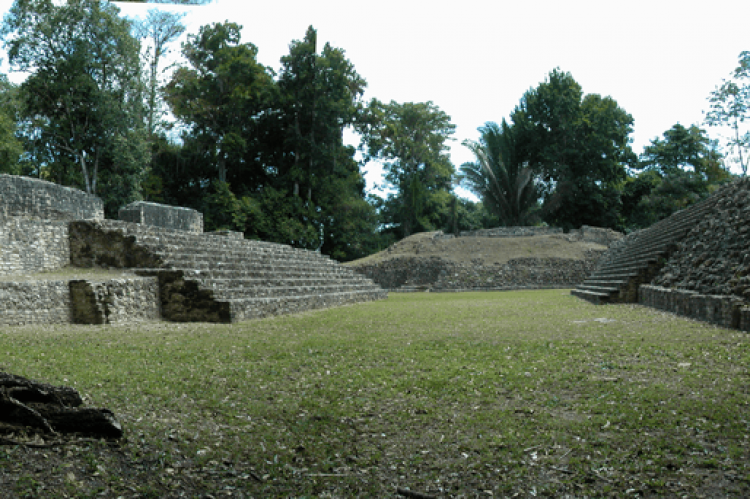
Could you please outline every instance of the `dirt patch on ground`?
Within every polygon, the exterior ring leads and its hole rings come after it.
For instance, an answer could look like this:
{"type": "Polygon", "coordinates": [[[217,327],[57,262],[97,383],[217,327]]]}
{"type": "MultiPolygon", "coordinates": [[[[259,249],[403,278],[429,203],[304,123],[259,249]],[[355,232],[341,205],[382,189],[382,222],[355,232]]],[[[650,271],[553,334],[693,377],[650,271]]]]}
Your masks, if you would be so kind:
{"type": "Polygon", "coordinates": [[[501,265],[513,259],[533,257],[538,258],[563,258],[577,260],[584,260],[589,250],[605,250],[606,246],[590,242],[576,241],[565,235],[553,235],[522,237],[475,237],[441,238],[438,232],[427,232],[415,234],[396,243],[387,249],[359,260],[349,262],[349,265],[358,266],[383,262],[393,258],[409,256],[423,258],[438,257],[457,263],[475,263],[480,260],[484,266],[501,265]]]}

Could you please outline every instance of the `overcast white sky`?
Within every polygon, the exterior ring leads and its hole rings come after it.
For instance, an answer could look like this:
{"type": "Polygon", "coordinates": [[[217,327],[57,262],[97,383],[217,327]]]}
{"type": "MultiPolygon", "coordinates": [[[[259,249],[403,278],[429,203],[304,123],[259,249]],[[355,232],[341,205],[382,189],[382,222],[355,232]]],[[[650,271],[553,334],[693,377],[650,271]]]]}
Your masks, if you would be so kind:
{"type": "MultiPolygon", "coordinates": [[[[586,92],[610,96],[635,119],[632,148],[640,155],[645,145],[678,122],[686,126],[702,122],[709,94],[736,67],[740,51],[750,50],[750,0],[660,0],[616,2],[605,0],[468,0],[454,1],[379,0],[375,2],[356,2],[349,0],[216,0],[207,6],[169,7],[190,13],[185,20],[190,32],[196,32],[201,25],[228,20],[243,25],[243,41],[257,45],[259,62],[276,70],[292,39],[301,39],[310,24],[318,30],[318,41],[342,48],[368,84],[365,100],[432,101],[451,116],[456,129],[451,155],[455,167],[473,159],[460,141],[478,138],[478,126],[507,117],[527,89],[537,86],[556,66],[571,73],[586,92]]],[[[117,2],[125,14],[135,16],[156,6],[117,2]]],[[[0,0],[4,13],[12,1],[0,0]]],[[[368,186],[372,186],[373,174],[368,175],[368,186]]]]}

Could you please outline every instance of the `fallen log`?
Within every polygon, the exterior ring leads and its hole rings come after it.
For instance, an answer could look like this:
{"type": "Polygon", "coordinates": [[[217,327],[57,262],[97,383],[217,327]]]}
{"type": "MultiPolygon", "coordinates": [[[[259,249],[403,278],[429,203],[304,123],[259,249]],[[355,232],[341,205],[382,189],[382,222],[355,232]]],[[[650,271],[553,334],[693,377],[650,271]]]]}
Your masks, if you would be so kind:
{"type": "Polygon", "coordinates": [[[122,427],[112,412],[106,409],[81,407],[83,402],[79,392],[72,387],[55,386],[6,373],[0,371],[0,429],[7,431],[31,431],[49,434],[76,433],[92,436],[116,439],[122,437],[122,427]]]}

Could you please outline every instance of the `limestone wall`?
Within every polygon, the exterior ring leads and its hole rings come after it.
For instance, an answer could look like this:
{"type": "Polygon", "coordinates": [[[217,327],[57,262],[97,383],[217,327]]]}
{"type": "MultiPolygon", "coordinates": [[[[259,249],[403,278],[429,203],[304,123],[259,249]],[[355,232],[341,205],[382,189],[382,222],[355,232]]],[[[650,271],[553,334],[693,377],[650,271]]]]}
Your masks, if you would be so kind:
{"type": "Polygon", "coordinates": [[[31,217],[48,220],[104,219],[103,201],[97,197],[76,189],[29,177],[16,176],[0,174],[0,217],[15,216],[31,217]]]}
{"type": "Polygon", "coordinates": [[[352,267],[358,272],[371,279],[385,289],[396,290],[400,288],[411,289],[429,289],[434,291],[488,290],[531,289],[564,288],[574,287],[582,282],[593,270],[601,252],[590,250],[587,259],[579,260],[559,258],[520,258],[511,260],[502,265],[485,265],[478,259],[474,262],[463,264],[450,261],[437,257],[426,258],[408,257],[396,257],[378,263],[352,267]]]}
{"type": "Polygon", "coordinates": [[[456,265],[450,271],[446,271],[433,286],[433,291],[488,290],[538,289],[570,288],[582,283],[594,268],[600,252],[590,251],[590,257],[584,260],[580,260],[561,258],[537,258],[533,257],[513,259],[502,265],[484,266],[478,263],[456,265]]]}
{"type": "Polygon", "coordinates": [[[0,282],[0,325],[68,324],[72,323],[87,324],[121,324],[156,320],[160,319],[159,291],[157,279],[134,277],[101,281],[67,280],[48,280],[13,282],[0,282]]]}
{"type": "Polygon", "coordinates": [[[113,279],[104,281],[74,280],[70,281],[70,292],[72,307],[72,322],[82,324],[121,324],[146,321],[155,321],[160,319],[159,283],[157,277],[138,277],[134,278],[113,279]]]}
{"type": "Polygon", "coordinates": [[[203,215],[199,212],[189,208],[169,206],[161,204],[139,201],[130,204],[120,209],[118,213],[118,218],[123,221],[166,228],[182,230],[195,233],[203,233],[203,215]]]}
{"type": "Polygon", "coordinates": [[[638,292],[638,299],[640,304],[717,325],[722,327],[750,331],[750,309],[739,297],[728,295],[705,295],[693,291],[677,289],[671,289],[658,286],[646,285],[640,285],[638,292]]]}
{"type": "Polygon", "coordinates": [[[72,312],[68,282],[60,280],[53,281],[7,282],[0,282],[0,325],[45,324],[69,324],[72,320],[72,312]]]}
{"type": "Polygon", "coordinates": [[[70,264],[70,249],[68,223],[60,221],[49,221],[37,220],[19,217],[0,218],[0,275],[7,275],[54,270],[61,268],[70,264]]]}
{"type": "Polygon", "coordinates": [[[573,229],[568,234],[568,239],[572,241],[579,241],[590,242],[603,245],[604,246],[608,246],[623,239],[624,235],[621,233],[607,228],[593,227],[584,225],[579,229],[573,229]]]}
{"type": "Polygon", "coordinates": [[[546,235],[559,234],[563,234],[563,229],[555,227],[518,226],[512,227],[501,227],[489,229],[484,229],[473,231],[464,231],[460,232],[459,237],[522,237],[546,235]]]}

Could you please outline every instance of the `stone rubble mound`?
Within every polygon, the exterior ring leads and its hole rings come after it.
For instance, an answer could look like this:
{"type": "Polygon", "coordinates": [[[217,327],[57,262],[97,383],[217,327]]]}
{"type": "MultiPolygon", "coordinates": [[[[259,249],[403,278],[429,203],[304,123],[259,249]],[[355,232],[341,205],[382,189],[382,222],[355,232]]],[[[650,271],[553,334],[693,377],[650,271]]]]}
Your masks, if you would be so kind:
{"type": "Polygon", "coordinates": [[[610,230],[584,226],[565,235],[561,229],[545,227],[504,227],[468,233],[462,232],[459,236],[447,235],[441,232],[416,234],[398,242],[379,254],[349,264],[349,266],[386,289],[397,292],[431,291],[440,292],[570,288],[580,283],[592,272],[597,261],[611,241],[620,239],[622,235],[610,230]]]}
{"type": "Polygon", "coordinates": [[[598,269],[573,294],[596,303],[623,302],[634,302],[725,327],[750,331],[750,178],[743,177],[725,186],[705,200],[677,213],[653,226],[628,236],[604,257],[598,269]]]}
{"type": "Polygon", "coordinates": [[[712,209],[715,199],[710,198],[680,211],[650,227],[630,234],[612,245],[599,262],[595,271],[581,284],[572,291],[573,295],[598,304],[624,302],[636,302],[638,286],[650,282],[678,244],[712,209]]]}

